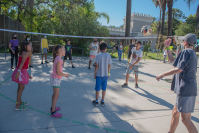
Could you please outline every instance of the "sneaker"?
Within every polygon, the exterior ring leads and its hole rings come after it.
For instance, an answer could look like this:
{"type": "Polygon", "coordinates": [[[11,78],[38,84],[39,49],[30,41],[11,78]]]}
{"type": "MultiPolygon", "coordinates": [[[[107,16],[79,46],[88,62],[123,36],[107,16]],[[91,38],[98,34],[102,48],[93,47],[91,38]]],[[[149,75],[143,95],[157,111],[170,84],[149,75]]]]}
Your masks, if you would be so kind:
{"type": "MultiPolygon", "coordinates": [[[[55,111],[56,111],[60,110],[60,107],[55,107],[55,111]]],[[[51,106],[50,112],[52,112],[52,108],[51,106]]]]}
{"type": "Polygon", "coordinates": [[[43,62],[40,63],[43,64],[43,62]]]}
{"type": "Polygon", "coordinates": [[[104,107],[105,106],[105,102],[102,102],[101,100],[101,106],[104,107]]]}
{"type": "Polygon", "coordinates": [[[127,69],[127,68],[128,67],[124,68],[127,69]]]}
{"type": "Polygon", "coordinates": [[[47,61],[45,61],[45,63],[50,63],[47,61]]]}
{"type": "Polygon", "coordinates": [[[93,100],[92,103],[94,106],[98,107],[98,102],[95,101],[97,100],[93,100]]]}
{"type": "Polygon", "coordinates": [[[89,66],[88,69],[91,69],[89,66]]]}
{"type": "Polygon", "coordinates": [[[58,113],[56,111],[53,113],[52,111],[51,116],[52,117],[58,118],[62,117],[62,114],[58,113]]]}
{"type": "Polygon", "coordinates": [[[34,67],[31,65],[29,65],[29,67],[34,67]]]}
{"type": "Polygon", "coordinates": [[[129,85],[125,83],[121,86],[123,87],[127,87],[129,85]]]}
{"type": "Polygon", "coordinates": [[[73,66],[72,64],[72,68],[76,68],[73,66]]]}
{"type": "Polygon", "coordinates": [[[95,66],[95,64],[92,65],[95,66]]]}
{"type": "Polygon", "coordinates": [[[135,84],[135,88],[138,88],[138,84],[135,84]]]}

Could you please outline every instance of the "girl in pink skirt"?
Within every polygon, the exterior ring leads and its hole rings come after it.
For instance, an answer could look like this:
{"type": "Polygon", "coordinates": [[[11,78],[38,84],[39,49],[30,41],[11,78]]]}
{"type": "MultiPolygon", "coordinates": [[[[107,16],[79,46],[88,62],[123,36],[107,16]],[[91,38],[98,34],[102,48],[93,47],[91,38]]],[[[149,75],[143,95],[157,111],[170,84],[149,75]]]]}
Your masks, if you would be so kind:
{"type": "Polygon", "coordinates": [[[23,90],[25,89],[25,84],[26,86],[29,82],[30,81],[28,80],[33,78],[28,74],[27,70],[29,65],[29,53],[32,49],[32,47],[30,43],[26,41],[25,41],[21,43],[21,49],[20,56],[18,58],[18,63],[17,67],[14,71],[12,75],[12,80],[16,82],[17,84],[18,82],[17,98],[16,107],[15,105],[15,110],[20,110],[20,111],[29,109],[27,108],[29,107],[25,107],[29,105],[29,103],[23,102],[22,102],[21,98],[23,90]]]}

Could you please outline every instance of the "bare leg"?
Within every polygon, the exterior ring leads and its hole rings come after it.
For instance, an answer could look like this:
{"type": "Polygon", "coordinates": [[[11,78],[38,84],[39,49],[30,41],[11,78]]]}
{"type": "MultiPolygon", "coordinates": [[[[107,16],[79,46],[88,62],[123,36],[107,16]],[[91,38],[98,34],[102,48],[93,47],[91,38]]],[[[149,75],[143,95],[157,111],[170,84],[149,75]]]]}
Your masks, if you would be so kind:
{"type": "Polygon", "coordinates": [[[22,93],[24,89],[25,88],[23,84],[18,83],[18,87],[17,96],[17,102],[15,108],[18,109],[19,109],[22,103],[21,104],[21,99],[22,93]],[[19,105],[19,103],[20,103],[20,104],[19,105]]]}
{"type": "Polygon", "coordinates": [[[45,61],[47,61],[47,53],[45,53],[45,61]]]}
{"type": "Polygon", "coordinates": [[[189,133],[198,133],[197,129],[196,128],[191,120],[191,113],[181,113],[181,119],[184,124],[188,130],[189,133]]]}
{"type": "MultiPolygon", "coordinates": [[[[135,83],[136,85],[138,81],[138,77],[135,73],[135,83]]],[[[134,72],[137,73],[137,71],[134,72]]]]}
{"type": "Polygon", "coordinates": [[[102,91],[102,100],[104,100],[106,92],[107,91],[102,91]]]}
{"type": "Polygon", "coordinates": [[[177,111],[177,106],[174,106],[174,107],[172,111],[172,117],[169,131],[170,133],[174,133],[177,127],[179,122],[179,118],[180,112],[177,111]]]}
{"type": "Polygon", "coordinates": [[[89,63],[89,67],[90,67],[92,60],[90,60],[89,63]]]}
{"type": "Polygon", "coordinates": [[[53,88],[54,94],[53,92],[52,99],[52,112],[56,111],[55,110],[57,100],[59,96],[59,88],[53,88]]]}
{"type": "Polygon", "coordinates": [[[42,61],[43,63],[43,58],[44,54],[42,54],[42,61]]]}
{"type": "MultiPolygon", "coordinates": [[[[127,66],[128,66],[130,61],[128,61],[127,66]]],[[[128,58],[128,60],[129,60],[129,59],[128,58]]]]}
{"type": "MultiPolygon", "coordinates": [[[[126,74],[126,84],[128,84],[129,74],[126,74]]],[[[129,69],[128,67],[127,69],[129,69]]]]}
{"type": "Polygon", "coordinates": [[[99,92],[100,91],[96,91],[96,100],[98,100],[99,92]]]}
{"type": "Polygon", "coordinates": [[[71,59],[71,63],[73,67],[73,61],[71,59]]]}

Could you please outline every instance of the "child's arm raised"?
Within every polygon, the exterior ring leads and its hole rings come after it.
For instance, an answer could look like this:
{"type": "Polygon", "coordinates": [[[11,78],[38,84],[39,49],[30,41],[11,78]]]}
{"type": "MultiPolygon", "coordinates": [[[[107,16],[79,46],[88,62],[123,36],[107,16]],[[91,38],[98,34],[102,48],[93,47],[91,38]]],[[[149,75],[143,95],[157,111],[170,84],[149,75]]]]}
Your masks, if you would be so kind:
{"type": "Polygon", "coordinates": [[[22,56],[22,60],[20,65],[18,69],[18,71],[15,76],[15,79],[18,79],[19,77],[20,72],[26,60],[29,55],[29,53],[28,52],[24,52],[21,56],[22,56]]]}
{"type": "Polygon", "coordinates": [[[59,62],[61,61],[57,62],[56,67],[56,74],[60,76],[70,77],[69,76],[69,74],[67,73],[60,72],[60,70],[61,62],[59,62]]]}

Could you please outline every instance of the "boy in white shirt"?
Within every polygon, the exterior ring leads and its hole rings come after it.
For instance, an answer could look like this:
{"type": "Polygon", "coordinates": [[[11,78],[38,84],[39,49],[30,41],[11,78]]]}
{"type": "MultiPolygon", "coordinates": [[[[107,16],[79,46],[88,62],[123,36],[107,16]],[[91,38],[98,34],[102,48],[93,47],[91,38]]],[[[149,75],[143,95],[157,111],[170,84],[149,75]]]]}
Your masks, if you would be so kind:
{"type": "Polygon", "coordinates": [[[122,87],[127,87],[128,85],[129,74],[133,71],[135,74],[135,88],[138,88],[138,84],[137,83],[138,79],[139,67],[139,63],[142,57],[143,57],[143,53],[141,49],[140,50],[141,44],[140,40],[139,42],[138,40],[135,45],[136,46],[132,48],[131,53],[132,51],[131,56],[131,60],[127,69],[126,74],[126,83],[123,84],[122,87]]]}

